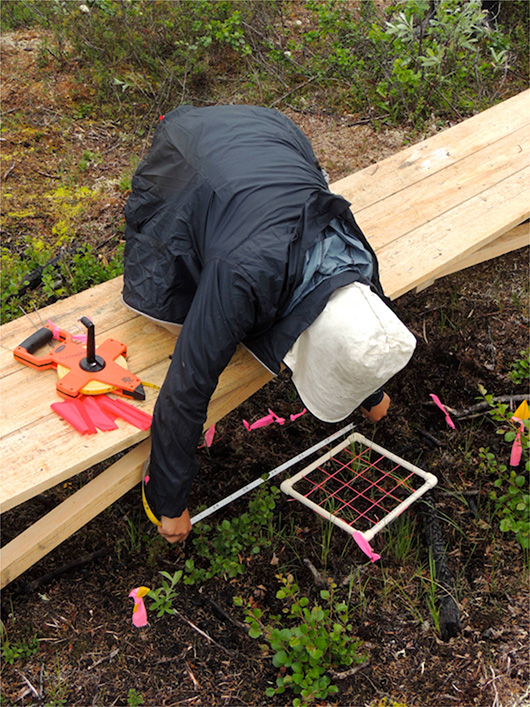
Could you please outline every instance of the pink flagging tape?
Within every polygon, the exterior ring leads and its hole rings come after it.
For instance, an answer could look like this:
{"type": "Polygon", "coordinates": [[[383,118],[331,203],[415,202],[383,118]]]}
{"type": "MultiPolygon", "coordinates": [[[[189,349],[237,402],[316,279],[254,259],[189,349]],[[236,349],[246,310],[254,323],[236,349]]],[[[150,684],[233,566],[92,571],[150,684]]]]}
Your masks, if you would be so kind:
{"type": "Polygon", "coordinates": [[[204,437],[205,443],[207,447],[211,447],[215,435],[215,431],[216,429],[215,424],[208,428],[208,429],[204,435],[204,437]]]}
{"type": "Polygon", "coordinates": [[[151,427],[152,416],[138,409],[125,401],[112,399],[105,395],[83,396],[75,399],[51,404],[51,408],[66,421],[82,434],[95,434],[97,430],[106,431],[117,429],[116,418],[120,418],[140,429],[146,431],[151,427]]]}
{"type": "Polygon", "coordinates": [[[251,424],[250,424],[245,420],[243,420],[243,424],[248,431],[253,430],[270,425],[270,424],[275,423],[282,425],[286,422],[285,418],[282,418],[275,414],[272,410],[268,409],[268,415],[263,417],[251,424]]]}
{"type": "Polygon", "coordinates": [[[518,429],[512,447],[510,459],[510,466],[518,466],[520,463],[522,455],[522,446],[521,435],[525,429],[524,422],[518,418],[512,416],[512,420],[518,424],[518,429]]]}
{"type": "Polygon", "coordinates": [[[371,562],[375,562],[380,559],[380,555],[374,552],[371,547],[369,542],[366,539],[363,534],[358,531],[354,531],[352,535],[354,540],[363,552],[370,558],[371,562]]]}
{"type": "Polygon", "coordinates": [[[447,424],[453,429],[455,429],[455,425],[444,406],[437,395],[431,393],[430,396],[434,402],[444,414],[447,424]]]}
{"type": "Polygon", "coordinates": [[[149,588],[142,586],[132,589],[128,596],[134,599],[134,604],[132,618],[133,624],[137,627],[142,627],[148,624],[146,609],[143,598],[149,592],[149,588]]]}
{"type": "MultiPolygon", "coordinates": [[[[47,322],[50,327],[52,327],[52,334],[54,339],[59,340],[60,337],[59,334],[61,330],[59,326],[55,325],[52,321],[48,319],[47,322]]],[[[87,343],[87,334],[81,334],[79,335],[72,335],[72,339],[81,343],[87,343]]]]}
{"type": "Polygon", "coordinates": [[[77,405],[75,401],[64,401],[51,404],[51,408],[63,419],[67,422],[82,435],[89,434],[95,434],[97,431],[95,426],[85,414],[83,414],[83,409],[81,405],[77,405]]]}

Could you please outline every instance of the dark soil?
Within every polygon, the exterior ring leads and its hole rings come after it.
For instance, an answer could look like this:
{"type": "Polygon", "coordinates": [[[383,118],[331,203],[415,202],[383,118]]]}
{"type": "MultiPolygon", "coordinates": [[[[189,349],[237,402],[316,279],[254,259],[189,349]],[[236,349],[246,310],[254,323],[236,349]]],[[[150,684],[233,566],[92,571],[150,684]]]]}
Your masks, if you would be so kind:
{"type": "MultiPolygon", "coordinates": [[[[510,452],[487,413],[458,421],[452,431],[428,395],[435,392],[451,408],[464,409],[477,402],[479,384],[497,396],[527,393],[527,385],[516,386],[507,374],[528,343],[528,253],[519,251],[445,278],[421,293],[409,293],[396,302],[401,317],[416,335],[419,344],[412,363],[387,386],[393,402],[391,415],[375,427],[354,412],[357,429],[386,448],[437,475],[439,483],[432,496],[439,517],[462,625],[460,634],[443,642],[433,622],[425,589],[429,564],[419,503],[405,514],[410,520],[411,551],[399,560],[392,531],[381,533],[372,544],[383,559],[372,565],[347,535],[336,528],[327,547],[324,522],[298,504],[282,498],[275,510],[276,541],[257,555],[242,559],[247,570],[235,579],[221,577],[197,586],[180,585],[175,605],[180,614],[213,639],[209,641],[180,617],[151,618],[144,630],[132,626],[129,590],[140,585],[160,586],[159,570],[173,572],[195,555],[192,541],[183,548],[164,545],[141,511],[138,488],[129,493],[7,587],[2,593],[2,619],[9,646],[20,646],[37,635],[37,652],[2,664],[2,705],[134,705],[133,687],[147,705],[288,705],[292,695],[267,700],[265,690],[277,679],[270,655],[240,627],[244,614],[232,604],[235,595],[279,614],[277,572],[293,572],[305,596],[317,598],[319,589],[304,559],[309,559],[317,571],[340,582],[353,570],[354,582],[338,590],[350,601],[353,631],[363,642],[369,661],[357,674],[337,681],[340,691],[329,704],[350,706],[392,704],[391,700],[415,707],[521,706],[528,703],[528,559],[512,536],[500,533],[489,497],[494,478],[480,467],[479,448],[488,446],[506,461],[510,452]]],[[[190,507],[210,504],[297,454],[342,426],[322,424],[307,414],[290,423],[246,432],[241,420],[254,421],[270,409],[285,417],[302,409],[287,373],[283,373],[218,424],[216,440],[210,450],[199,450],[203,469],[194,487],[190,507]]],[[[65,87],[61,99],[31,84],[31,50],[14,44],[5,50],[8,69],[4,110],[24,108],[29,127],[39,125],[40,137],[36,144],[27,133],[29,149],[24,170],[16,153],[22,138],[11,132],[4,134],[4,172],[13,163],[7,183],[19,199],[44,187],[60,161],[76,152],[80,130],[96,149],[109,149],[107,161],[91,167],[87,179],[115,178],[128,163],[131,145],[122,145],[115,126],[79,121],[65,133],[58,126],[72,106],[65,87]],[[55,140],[55,156],[42,165],[44,146],[55,140]]],[[[321,162],[334,179],[401,148],[406,136],[398,130],[378,134],[367,126],[347,127],[334,117],[291,115],[311,137],[321,162]]],[[[94,468],[2,516],[4,544],[99,470],[94,468]]],[[[86,214],[86,229],[107,237],[125,198],[113,185],[108,186],[108,207],[86,214]]],[[[20,243],[20,233],[46,233],[46,220],[29,217],[8,235],[14,248],[20,243]]],[[[245,497],[212,517],[216,523],[243,513],[249,501],[245,497]]],[[[32,36],[16,35],[17,42],[30,41],[32,36]]]]}

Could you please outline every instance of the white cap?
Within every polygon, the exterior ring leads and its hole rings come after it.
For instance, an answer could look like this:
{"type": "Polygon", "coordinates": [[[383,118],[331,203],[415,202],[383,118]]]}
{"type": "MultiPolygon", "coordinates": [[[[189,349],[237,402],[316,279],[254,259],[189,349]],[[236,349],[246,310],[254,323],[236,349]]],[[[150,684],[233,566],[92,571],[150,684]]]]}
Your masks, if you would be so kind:
{"type": "Polygon", "coordinates": [[[318,418],[327,422],[336,422],[345,418],[366,399],[406,365],[412,356],[416,343],[414,336],[377,294],[366,285],[359,283],[353,283],[335,291],[322,312],[312,324],[300,335],[284,358],[284,362],[292,370],[292,379],[305,406],[318,418]]]}

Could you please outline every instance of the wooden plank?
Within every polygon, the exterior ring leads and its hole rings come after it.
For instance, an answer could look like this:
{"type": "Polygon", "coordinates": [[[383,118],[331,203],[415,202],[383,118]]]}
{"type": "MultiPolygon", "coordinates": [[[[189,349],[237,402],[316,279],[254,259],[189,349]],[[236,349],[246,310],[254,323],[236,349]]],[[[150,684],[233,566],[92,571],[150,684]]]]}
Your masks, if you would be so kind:
{"type": "Polygon", "coordinates": [[[438,277],[424,283],[415,289],[419,292],[431,285],[438,279],[508,253],[530,245],[530,222],[525,222],[507,232],[481,248],[458,261],[454,262],[441,272],[438,277]]]}
{"type": "MultiPolygon", "coordinates": [[[[150,433],[138,430],[126,422],[117,420],[118,428],[110,433],[85,436],[73,431],[70,426],[50,409],[49,398],[39,406],[42,415],[21,425],[19,414],[17,426],[1,439],[3,475],[0,511],[4,512],[63,481],[108,458],[146,438],[150,433]]],[[[208,410],[207,427],[215,423],[240,404],[272,378],[272,374],[264,368],[241,346],[235,354],[229,367],[222,373],[208,410]]],[[[147,379],[161,385],[165,377],[169,361],[165,360],[145,370],[147,379]]],[[[146,388],[147,400],[134,405],[151,413],[157,396],[156,390],[146,388]]],[[[31,403],[24,404],[31,410],[31,403]]],[[[38,377],[43,375],[36,372],[38,377]]]]}
{"type": "MultiPolygon", "coordinates": [[[[529,124],[530,90],[510,100],[331,186],[332,190],[349,198],[360,224],[375,245],[380,260],[383,285],[392,299],[421,283],[495,254],[521,244],[521,234],[501,236],[529,216],[528,202],[523,199],[528,181],[528,136],[524,129],[529,124]],[[398,233],[399,243],[391,242],[398,233]]],[[[51,376],[24,369],[3,348],[0,353],[7,412],[2,418],[2,429],[10,432],[2,438],[3,461],[9,471],[3,478],[10,484],[7,495],[3,483],[4,510],[131,445],[147,435],[123,423],[113,434],[82,438],[46,408],[51,376]],[[32,403],[23,408],[24,389],[32,403]]],[[[2,550],[3,571],[1,579],[2,587],[136,484],[148,449],[148,439],[2,550]]],[[[121,338],[129,343],[130,368],[144,379],[160,385],[165,376],[174,340],[164,331],[131,312],[120,301],[122,278],[118,278],[44,309],[40,315],[71,331],[80,315],[87,314],[96,322],[98,336],[121,338]]],[[[206,426],[210,426],[273,377],[241,347],[222,376],[209,408],[206,426]]],[[[34,330],[26,319],[22,318],[1,328],[3,346],[13,347],[34,330]]],[[[151,410],[156,396],[148,394],[148,400],[138,406],[151,410]]]]}
{"type": "Polygon", "coordinates": [[[141,480],[141,472],[151,443],[147,440],[88,483],[64,502],[43,517],[0,550],[0,587],[5,586],[62,542],[69,537],[133,487],[141,480]]]}
{"type": "Polygon", "coordinates": [[[398,296],[432,278],[437,277],[453,265],[458,266],[459,261],[519,224],[527,218],[528,205],[520,196],[525,193],[530,175],[530,167],[504,180],[501,201],[499,201],[499,190],[497,185],[481,193],[449,212],[408,234],[397,244],[391,244],[378,253],[381,264],[381,279],[384,287],[398,296]]]}
{"type": "MultiPolygon", "coordinates": [[[[356,219],[380,258],[386,247],[394,241],[399,241],[399,247],[408,248],[406,235],[416,229],[427,228],[430,221],[443,218],[444,214],[450,213],[472,198],[487,190],[496,197],[500,206],[503,202],[502,189],[507,188],[505,180],[530,163],[530,132],[526,127],[502,139],[466,159],[439,171],[411,187],[392,195],[357,213],[356,219]]],[[[522,190],[520,194],[521,203],[528,207],[521,212],[521,221],[529,215],[528,202],[521,198],[522,190]]],[[[482,225],[486,239],[489,223],[485,219],[482,225]]]]}
{"type": "Polygon", "coordinates": [[[387,158],[335,182],[330,186],[333,192],[341,194],[352,203],[352,210],[355,215],[365,208],[424,179],[428,176],[481,150],[489,145],[529,124],[530,120],[530,89],[529,89],[446,130],[442,131],[387,158]]]}

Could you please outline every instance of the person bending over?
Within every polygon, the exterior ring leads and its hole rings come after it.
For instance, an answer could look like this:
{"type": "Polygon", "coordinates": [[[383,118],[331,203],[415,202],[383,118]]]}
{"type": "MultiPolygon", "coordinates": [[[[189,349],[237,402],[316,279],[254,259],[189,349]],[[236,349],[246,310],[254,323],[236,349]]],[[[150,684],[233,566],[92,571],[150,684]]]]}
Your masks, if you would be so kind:
{"type": "Polygon", "coordinates": [[[185,106],[168,113],[158,124],[151,148],[132,179],[132,191],[125,208],[126,237],[123,297],[124,304],[166,326],[181,325],[172,360],[154,409],[148,483],[143,487],[148,507],[160,522],[159,531],[170,543],[184,540],[192,529],[187,508],[190,487],[199,467],[195,454],[206,419],[208,405],[220,375],[241,342],[268,370],[277,375],[283,363],[291,370],[293,382],[307,410],[327,423],[342,420],[358,407],[374,423],[386,415],[391,400],[381,387],[410,361],[415,345],[414,337],[393,312],[380,284],[377,258],[342,196],[332,193],[308,139],[292,121],[279,112],[259,107],[234,105],[198,108],[185,106]]]}

